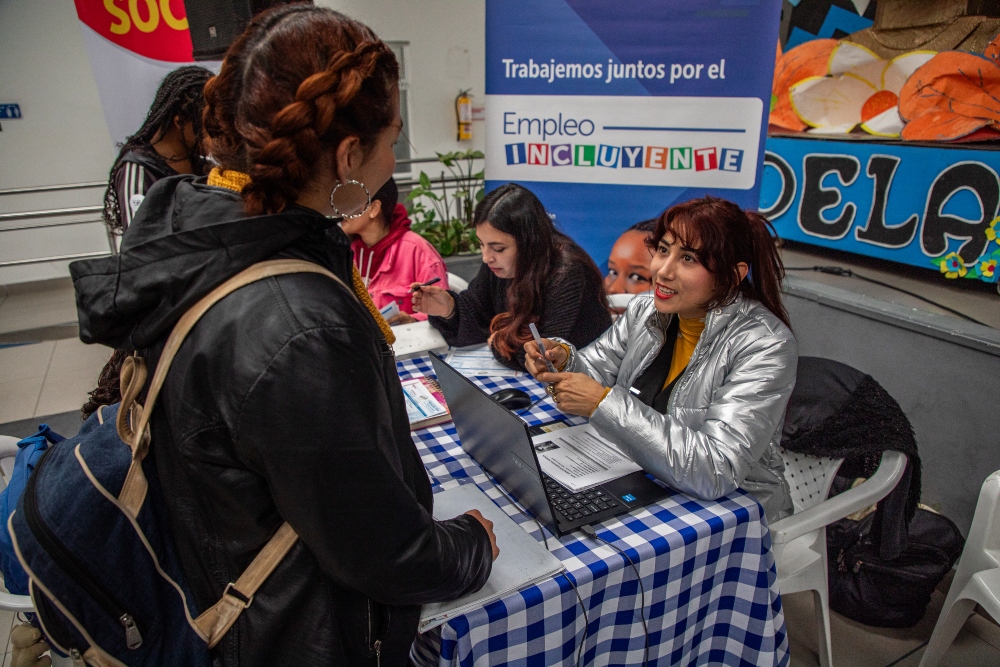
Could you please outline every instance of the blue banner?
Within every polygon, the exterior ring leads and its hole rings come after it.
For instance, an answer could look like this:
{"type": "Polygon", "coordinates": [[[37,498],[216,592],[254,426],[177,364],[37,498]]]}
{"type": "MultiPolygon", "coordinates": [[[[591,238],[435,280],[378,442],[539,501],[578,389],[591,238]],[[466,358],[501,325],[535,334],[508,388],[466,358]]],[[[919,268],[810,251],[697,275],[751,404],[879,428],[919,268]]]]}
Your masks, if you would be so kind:
{"type": "Polygon", "coordinates": [[[672,204],[708,194],[727,198],[748,209],[757,209],[781,2],[772,0],[486,0],[486,170],[488,190],[513,180],[535,191],[560,228],[576,239],[602,267],[614,242],[632,224],[658,215],[672,204]]]}
{"type": "Polygon", "coordinates": [[[995,283],[1000,273],[995,270],[1000,259],[1000,176],[1000,151],[958,147],[934,147],[887,143],[789,138],[768,139],[760,208],[772,220],[780,237],[939,271],[951,278],[971,278],[995,283]]]}

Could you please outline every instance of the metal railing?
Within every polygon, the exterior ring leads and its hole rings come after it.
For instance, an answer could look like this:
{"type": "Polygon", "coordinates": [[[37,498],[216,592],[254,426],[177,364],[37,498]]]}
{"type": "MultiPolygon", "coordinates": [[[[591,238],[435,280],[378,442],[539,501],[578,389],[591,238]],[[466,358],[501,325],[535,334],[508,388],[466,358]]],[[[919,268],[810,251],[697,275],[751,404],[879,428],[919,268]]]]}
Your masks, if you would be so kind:
{"type": "Polygon", "coordinates": [[[15,260],[0,261],[0,268],[27,265],[61,261],[70,261],[84,259],[110,256],[112,253],[101,251],[94,251],[96,252],[70,254],[66,255],[59,255],[47,257],[15,260]]]}
{"type": "MultiPolygon", "coordinates": [[[[9,222],[40,220],[32,223],[0,226],[0,233],[57,227],[73,226],[85,224],[103,223],[103,206],[82,206],[61,208],[0,213],[0,223],[9,222]],[[81,219],[63,220],[57,219],[69,216],[88,216],[81,219]]],[[[115,252],[114,239],[105,228],[109,250],[74,253],[22,259],[0,261],[0,268],[65,261],[107,256],[115,252]]],[[[58,192],[86,189],[107,188],[107,182],[85,182],[65,184],[6,189],[0,190],[0,196],[23,195],[58,192]]]]}
{"type": "MultiPolygon", "coordinates": [[[[4,213],[0,213],[0,222],[8,220],[17,220],[69,215],[100,213],[104,210],[102,206],[87,206],[85,207],[76,207],[68,208],[18,212],[4,213]]],[[[9,228],[2,228],[0,231],[9,231],[9,228]]],[[[64,224],[78,224],[70,222],[64,224]]]]}
{"type": "Polygon", "coordinates": [[[60,191],[80,189],[101,188],[107,187],[107,182],[88,182],[86,183],[65,184],[59,185],[37,186],[0,190],[0,196],[4,195],[21,194],[30,194],[42,192],[60,191]]]}
{"type": "MultiPolygon", "coordinates": [[[[11,221],[25,221],[43,219],[39,222],[9,226],[0,226],[0,233],[7,232],[87,224],[102,222],[103,206],[84,206],[15,212],[0,213],[0,223],[11,221]],[[49,220],[66,216],[91,216],[97,216],[74,220],[49,220]]],[[[35,258],[0,261],[0,268],[61,261],[69,261],[110,255],[117,252],[113,235],[105,228],[109,249],[108,253],[103,251],[67,254],[35,258]]],[[[107,182],[84,182],[76,183],[5,189],[0,190],[0,196],[21,195],[100,188],[107,188],[107,182]]],[[[424,157],[397,160],[397,165],[409,165],[439,163],[438,157],[424,157]]],[[[419,178],[397,179],[400,195],[407,194],[415,186],[419,184],[419,178]]],[[[442,169],[440,177],[432,178],[434,185],[454,183],[460,179],[446,175],[442,169]]]]}

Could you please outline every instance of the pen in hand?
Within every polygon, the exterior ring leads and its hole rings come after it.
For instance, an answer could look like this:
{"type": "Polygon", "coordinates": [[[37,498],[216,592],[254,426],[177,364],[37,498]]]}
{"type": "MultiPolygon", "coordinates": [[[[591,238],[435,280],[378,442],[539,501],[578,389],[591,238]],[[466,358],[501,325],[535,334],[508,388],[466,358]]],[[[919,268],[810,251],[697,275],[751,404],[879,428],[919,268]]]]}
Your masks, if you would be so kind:
{"type": "Polygon", "coordinates": [[[412,293],[419,290],[423,287],[429,286],[441,281],[441,277],[435,277],[430,280],[426,282],[416,286],[410,288],[409,292],[412,293]]]}

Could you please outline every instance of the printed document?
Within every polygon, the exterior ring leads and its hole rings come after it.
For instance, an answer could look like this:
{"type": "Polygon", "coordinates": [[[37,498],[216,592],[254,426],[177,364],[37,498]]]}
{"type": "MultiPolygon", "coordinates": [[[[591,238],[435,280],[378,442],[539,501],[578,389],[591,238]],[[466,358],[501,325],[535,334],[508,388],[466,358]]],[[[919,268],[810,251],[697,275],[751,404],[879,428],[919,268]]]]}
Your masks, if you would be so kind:
{"type": "Polygon", "coordinates": [[[445,361],[463,375],[467,377],[518,377],[524,373],[510,369],[503,365],[494,358],[491,349],[486,345],[472,347],[454,348],[445,356],[445,361]]]}
{"type": "Polygon", "coordinates": [[[575,493],[597,485],[641,470],[641,468],[613,444],[596,433],[592,425],[588,423],[538,435],[531,438],[543,472],[575,493]]]}

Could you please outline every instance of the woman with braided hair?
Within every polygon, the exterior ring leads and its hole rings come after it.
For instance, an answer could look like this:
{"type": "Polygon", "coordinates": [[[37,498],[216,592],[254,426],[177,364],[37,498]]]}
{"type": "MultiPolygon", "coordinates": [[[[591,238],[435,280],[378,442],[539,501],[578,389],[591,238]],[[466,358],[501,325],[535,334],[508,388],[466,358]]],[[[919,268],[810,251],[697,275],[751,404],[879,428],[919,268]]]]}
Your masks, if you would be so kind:
{"type": "Polygon", "coordinates": [[[156,181],[164,177],[179,174],[203,175],[205,167],[201,143],[202,116],[205,104],[203,89],[213,72],[199,66],[184,66],[169,73],[162,81],[142,126],[121,145],[119,153],[110,171],[109,186],[105,193],[103,218],[112,234],[119,236],[124,233],[148,190],[156,181]]]}
{"type": "Polygon", "coordinates": [[[379,315],[353,265],[350,241],[336,223],[361,212],[395,169],[392,146],[400,132],[397,62],[390,49],[368,28],[330,9],[292,3],[259,14],[229,49],[218,75],[206,84],[205,135],[210,153],[219,164],[206,178],[174,176],[155,183],[124,237],[120,256],[73,263],[82,339],[137,352],[155,367],[171,328],[191,305],[229,278],[263,259],[300,259],[321,265],[344,284],[313,272],[280,275],[246,285],[218,302],[203,316],[178,350],[155,407],[151,430],[157,476],[195,609],[199,614],[221,598],[284,521],[300,537],[214,651],[215,665],[248,667],[284,665],[406,665],[422,604],[460,597],[483,586],[498,552],[490,523],[474,511],[446,521],[433,520],[430,482],[413,443],[392,349],[392,331],[379,315]]]}
{"type": "MultiPolygon", "coordinates": [[[[214,74],[201,66],[184,66],[170,72],[161,82],[143,125],[121,145],[119,153],[110,171],[109,184],[104,196],[103,218],[117,245],[152,185],[161,178],[181,174],[204,175],[206,162],[202,154],[202,119],[205,103],[203,90],[205,84],[214,74]]],[[[90,392],[88,400],[81,409],[84,421],[102,405],[109,405],[120,401],[119,374],[127,353],[117,349],[99,374],[97,386],[90,392]]]]}

